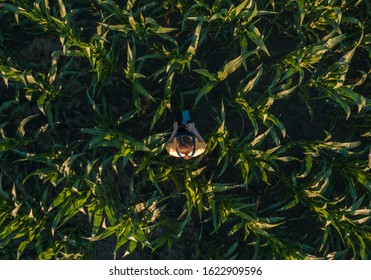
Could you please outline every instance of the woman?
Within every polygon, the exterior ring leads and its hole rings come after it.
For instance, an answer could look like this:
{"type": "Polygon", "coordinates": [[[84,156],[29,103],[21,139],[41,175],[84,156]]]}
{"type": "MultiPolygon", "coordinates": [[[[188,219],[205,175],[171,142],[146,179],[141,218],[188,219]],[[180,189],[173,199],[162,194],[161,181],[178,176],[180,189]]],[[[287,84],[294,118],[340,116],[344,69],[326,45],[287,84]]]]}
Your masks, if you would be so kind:
{"type": "Polygon", "coordinates": [[[179,128],[177,120],[173,124],[173,131],[168,142],[166,146],[167,151],[171,156],[180,157],[186,160],[199,155],[205,151],[206,144],[204,140],[200,135],[197,130],[194,123],[188,123],[183,126],[179,128]]]}

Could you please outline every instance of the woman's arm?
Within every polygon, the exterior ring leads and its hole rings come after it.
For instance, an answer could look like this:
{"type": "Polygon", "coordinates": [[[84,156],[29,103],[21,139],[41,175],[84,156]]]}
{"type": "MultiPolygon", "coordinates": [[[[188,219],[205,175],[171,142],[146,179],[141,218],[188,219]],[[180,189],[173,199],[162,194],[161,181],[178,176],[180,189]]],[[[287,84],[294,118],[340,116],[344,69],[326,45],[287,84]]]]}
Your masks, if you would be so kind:
{"type": "Polygon", "coordinates": [[[175,121],[173,124],[173,131],[168,141],[168,143],[172,143],[177,133],[178,129],[178,123],[175,121]]]}

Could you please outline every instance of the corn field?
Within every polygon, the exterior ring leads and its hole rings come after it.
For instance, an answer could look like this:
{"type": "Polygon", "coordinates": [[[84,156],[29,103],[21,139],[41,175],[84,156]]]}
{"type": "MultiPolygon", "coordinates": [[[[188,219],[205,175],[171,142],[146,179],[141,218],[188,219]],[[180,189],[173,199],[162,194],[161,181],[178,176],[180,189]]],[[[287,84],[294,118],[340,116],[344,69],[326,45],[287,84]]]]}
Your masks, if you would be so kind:
{"type": "Polygon", "coordinates": [[[140,0],[0,0],[0,259],[364,259],[371,259],[371,106],[370,91],[371,41],[370,2],[365,0],[239,0],[166,0],[162,1],[140,0]],[[199,156],[187,161],[169,156],[164,148],[171,133],[174,113],[187,108],[206,142],[206,151],[199,156]]]}

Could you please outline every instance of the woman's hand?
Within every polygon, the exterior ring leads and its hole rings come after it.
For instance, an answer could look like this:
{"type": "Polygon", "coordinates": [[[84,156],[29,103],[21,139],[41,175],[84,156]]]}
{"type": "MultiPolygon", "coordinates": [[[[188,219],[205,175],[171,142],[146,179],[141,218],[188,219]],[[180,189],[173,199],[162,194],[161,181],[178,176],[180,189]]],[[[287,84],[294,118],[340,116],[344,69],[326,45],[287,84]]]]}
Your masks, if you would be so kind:
{"type": "Polygon", "coordinates": [[[196,128],[194,123],[187,123],[186,125],[185,123],[185,128],[189,131],[193,133],[199,142],[205,142],[204,140],[198,132],[196,128]]]}
{"type": "Polygon", "coordinates": [[[173,124],[173,132],[177,132],[178,130],[178,123],[176,120],[173,124]]]}
{"type": "Polygon", "coordinates": [[[186,129],[191,132],[193,133],[197,132],[197,130],[194,123],[189,123],[185,124],[186,129]]]}

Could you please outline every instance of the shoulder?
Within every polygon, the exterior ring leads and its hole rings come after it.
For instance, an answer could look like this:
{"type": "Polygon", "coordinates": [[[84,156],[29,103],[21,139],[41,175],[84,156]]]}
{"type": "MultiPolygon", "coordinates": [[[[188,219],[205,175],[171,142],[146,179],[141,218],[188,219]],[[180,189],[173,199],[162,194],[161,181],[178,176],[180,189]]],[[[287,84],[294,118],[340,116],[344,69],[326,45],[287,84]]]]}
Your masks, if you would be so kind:
{"type": "Polygon", "coordinates": [[[206,143],[203,141],[201,142],[196,139],[195,152],[194,156],[197,156],[204,152],[206,148],[206,143]]]}
{"type": "Polygon", "coordinates": [[[174,139],[171,143],[167,143],[165,149],[166,147],[167,152],[172,156],[179,157],[176,151],[176,139],[174,139]]]}
{"type": "Polygon", "coordinates": [[[199,141],[196,137],[195,140],[196,148],[201,148],[201,147],[205,148],[206,147],[206,143],[203,141],[199,141]]]}

